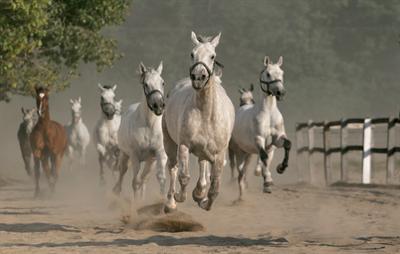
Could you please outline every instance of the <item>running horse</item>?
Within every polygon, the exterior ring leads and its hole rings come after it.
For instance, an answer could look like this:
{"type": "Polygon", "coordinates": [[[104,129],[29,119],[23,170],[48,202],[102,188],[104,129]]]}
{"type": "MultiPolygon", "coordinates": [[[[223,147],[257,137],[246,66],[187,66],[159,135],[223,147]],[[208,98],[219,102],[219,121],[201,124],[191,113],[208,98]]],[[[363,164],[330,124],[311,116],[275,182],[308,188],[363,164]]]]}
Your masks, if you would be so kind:
{"type": "Polygon", "coordinates": [[[36,98],[37,110],[39,118],[30,136],[30,140],[34,161],[35,189],[35,197],[39,196],[40,186],[39,188],[40,168],[40,164],[45,173],[51,190],[53,193],[57,181],[64,153],[67,147],[67,137],[66,132],[63,126],[57,122],[50,119],[49,104],[49,92],[48,88],[38,87],[36,89],[36,98]],[[50,160],[51,167],[50,168],[49,161],[50,160]]]}

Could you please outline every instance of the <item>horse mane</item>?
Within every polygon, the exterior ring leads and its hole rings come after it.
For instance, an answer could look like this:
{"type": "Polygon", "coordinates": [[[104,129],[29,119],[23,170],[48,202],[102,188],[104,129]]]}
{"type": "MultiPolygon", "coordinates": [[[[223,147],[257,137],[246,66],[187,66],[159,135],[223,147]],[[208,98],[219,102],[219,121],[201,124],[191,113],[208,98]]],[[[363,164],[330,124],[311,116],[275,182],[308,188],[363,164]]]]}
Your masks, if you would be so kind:
{"type": "Polygon", "coordinates": [[[213,37],[209,36],[207,36],[197,35],[197,38],[199,42],[204,43],[209,42],[211,41],[213,37]]]}
{"type": "Polygon", "coordinates": [[[112,89],[112,86],[108,85],[104,85],[103,88],[108,89],[112,89]]]}

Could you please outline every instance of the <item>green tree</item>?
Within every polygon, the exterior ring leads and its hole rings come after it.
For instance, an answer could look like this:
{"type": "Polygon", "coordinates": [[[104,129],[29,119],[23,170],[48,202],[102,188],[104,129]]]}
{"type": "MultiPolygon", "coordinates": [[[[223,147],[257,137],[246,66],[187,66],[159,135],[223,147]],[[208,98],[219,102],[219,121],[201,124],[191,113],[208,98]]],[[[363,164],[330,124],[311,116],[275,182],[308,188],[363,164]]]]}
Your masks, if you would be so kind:
{"type": "Polygon", "coordinates": [[[47,86],[56,91],[61,90],[68,86],[71,79],[78,74],[77,68],[80,63],[95,63],[99,71],[106,66],[111,66],[114,61],[122,55],[117,52],[117,45],[115,40],[106,37],[102,32],[102,28],[122,23],[130,4],[130,0],[1,0],[0,5],[0,101],[9,101],[11,94],[32,95],[35,85],[42,85],[47,86]]]}

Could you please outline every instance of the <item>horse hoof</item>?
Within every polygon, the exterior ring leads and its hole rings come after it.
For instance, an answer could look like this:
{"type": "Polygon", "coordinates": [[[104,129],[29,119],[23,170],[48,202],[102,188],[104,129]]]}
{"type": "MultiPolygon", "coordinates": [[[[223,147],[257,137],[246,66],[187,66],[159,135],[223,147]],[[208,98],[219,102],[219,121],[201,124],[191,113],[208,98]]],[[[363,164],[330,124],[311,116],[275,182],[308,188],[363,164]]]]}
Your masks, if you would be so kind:
{"type": "Polygon", "coordinates": [[[261,171],[257,170],[255,170],[254,173],[255,176],[261,176],[261,171]]]}
{"type": "Polygon", "coordinates": [[[200,202],[205,198],[206,194],[205,192],[201,193],[203,192],[200,192],[200,195],[198,191],[197,192],[195,188],[192,193],[192,197],[194,201],[198,203],[200,202]]]}
{"type": "Polygon", "coordinates": [[[272,193],[271,185],[272,187],[273,183],[271,182],[266,182],[268,183],[264,183],[263,190],[264,193],[272,193]]]}
{"type": "Polygon", "coordinates": [[[204,198],[204,199],[198,202],[199,207],[207,211],[211,210],[211,206],[208,198],[204,198]]]}
{"type": "Polygon", "coordinates": [[[177,211],[177,209],[175,206],[174,208],[167,205],[164,205],[164,213],[169,214],[167,213],[172,213],[177,211]]]}
{"type": "Polygon", "coordinates": [[[285,170],[287,167],[287,165],[281,164],[279,164],[276,169],[277,171],[277,173],[282,174],[285,170]]]}
{"type": "Polygon", "coordinates": [[[175,193],[174,196],[175,201],[180,202],[184,202],[186,200],[186,196],[187,196],[186,192],[182,193],[184,192],[177,192],[179,193],[175,193]]]}

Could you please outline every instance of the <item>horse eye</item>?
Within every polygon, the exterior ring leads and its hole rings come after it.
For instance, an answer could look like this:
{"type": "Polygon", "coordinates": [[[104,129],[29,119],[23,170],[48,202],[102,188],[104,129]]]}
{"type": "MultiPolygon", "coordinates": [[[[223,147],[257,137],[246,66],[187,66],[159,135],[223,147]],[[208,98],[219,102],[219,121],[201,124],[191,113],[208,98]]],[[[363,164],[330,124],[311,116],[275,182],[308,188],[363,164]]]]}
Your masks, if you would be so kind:
{"type": "Polygon", "coordinates": [[[163,82],[162,85],[165,86],[165,82],[163,82]]]}
{"type": "Polygon", "coordinates": [[[212,55],[211,58],[213,61],[215,59],[215,55],[212,55]]]}
{"type": "Polygon", "coordinates": [[[192,52],[191,54],[191,58],[194,58],[194,54],[192,52]]]}
{"type": "Polygon", "coordinates": [[[270,78],[270,73],[267,72],[267,77],[270,78]]]}

